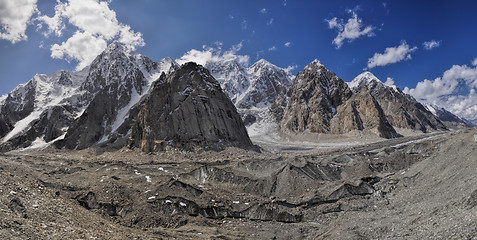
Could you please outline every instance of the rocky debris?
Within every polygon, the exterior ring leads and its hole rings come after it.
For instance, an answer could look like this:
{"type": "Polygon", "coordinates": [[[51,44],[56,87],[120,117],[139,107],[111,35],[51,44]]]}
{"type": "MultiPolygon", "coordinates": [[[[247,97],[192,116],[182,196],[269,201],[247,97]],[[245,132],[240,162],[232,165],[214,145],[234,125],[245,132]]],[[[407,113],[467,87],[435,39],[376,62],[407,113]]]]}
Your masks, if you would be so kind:
{"type": "Polygon", "coordinates": [[[336,113],[336,108],[352,96],[352,92],[344,82],[333,73],[328,71],[317,59],[305,67],[303,71],[298,73],[289,90],[289,100],[280,124],[282,130],[286,132],[302,132],[306,130],[311,132],[320,133],[330,133],[331,120],[336,113]]]}
{"type": "Polygon", "coordinates": [[[243,239],[249,237],[286,239],[328,238],[334,239],[347,238],[451,238],[456,237],[468,239],[475,234],[475,222],[471,211],[475,206],[475,179],[472,174],[476,164],[473,160],[475,130],[468,129],[457,132],[445,132],[420,136],[396,138],[370,144],[316,152],[274,153],[258,153],[230,147],[222,151],[185,152],[170,151],[151,154],[125,149],[118,151],[99,153],[91,149],[79,151],[48,149],[29,155],[0,155],[0,225],[0,237],[7,239],[21,238],[52,239],[87,238],[119,239],[176,238],[219,239],[225,236],[231,239],[243,239]],[[18,198],[28,214],[26,218],[8,208],[13,198],[18,198]]]}
{"type": "Polygon", "coordinates": [[[243,123],[235,107],[225,93],[224,94],[218,83],[210,74],[208,70],[194,63],[186,63],[168,77],[162,77],[155,84],[138,116],[127,144],[130,148],[137,147],[146,152],[153,152],[165,150],[169,146],[177,148],[193,149],[195,147],[215,149],[227,146],[235,146],[248,149],[253,147],[243,123]]]}
{"type": "Polygon", "coordinates": [[[350,85],[354,93],[361,91],[363,89],[368,89],[369,93],[376,99],[383,111],[389,123],[395,128],[418,130],[424,132],[447,130],[447,127],[435,116],[420,103],[411,96],[402,92],[399,88],[391,86],[387,86],[371,73],[369,72],[364,72],[356,77],[349,85],[350,85]]]}
{"type": "Polygon", "coordinates": [[[336,111],[336,115],[331,119],[331,133],[341,134],[356,130],[371,130],[376,132],[380,137],[387,138],[393,138],[398,136],[395,130],[388,121],[382,109],[373,96],[364,88],[360,92],[356,93],[343,104],[338,107],[336,111]]]}
{"type": "Polygon", "coordinates": [[[25,207],[19,198],[15,197],[9,202],[8,207],[9,209],[15,213],[19,214],[25,217],[26,219],[26,211],[25,207]]]}

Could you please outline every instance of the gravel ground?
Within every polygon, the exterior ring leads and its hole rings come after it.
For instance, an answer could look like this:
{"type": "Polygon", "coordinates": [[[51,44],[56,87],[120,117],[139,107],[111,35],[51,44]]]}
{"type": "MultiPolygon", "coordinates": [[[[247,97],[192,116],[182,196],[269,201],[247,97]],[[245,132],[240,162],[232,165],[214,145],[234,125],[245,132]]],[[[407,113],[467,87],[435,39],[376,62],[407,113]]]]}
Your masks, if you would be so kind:
{"type": "Polygon", "coordinates": [[[0,156],[0,239],[471,239],[477,235],[477,176],[477,143],[473,140],[477,130],[469,129],[460,131],[408,137],[390,140],[348,145],[335,144],[332,148],[317,147],[312,150],[290,150],[284,145],[261,153],[231,148],[221,152],[206,151],[194,153],[178,151],[154,154],[146,154],[133,150],[90,149],[79,151],[48,149],[38,152],[13,152],[0,156]]]}

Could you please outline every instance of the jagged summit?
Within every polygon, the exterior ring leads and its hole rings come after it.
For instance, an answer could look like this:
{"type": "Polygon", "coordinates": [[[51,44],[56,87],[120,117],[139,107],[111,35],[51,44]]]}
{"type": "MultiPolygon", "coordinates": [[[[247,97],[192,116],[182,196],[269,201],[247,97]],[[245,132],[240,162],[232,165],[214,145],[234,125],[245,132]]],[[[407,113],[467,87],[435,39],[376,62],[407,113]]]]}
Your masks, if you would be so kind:
{"type": "Polygon", "coordinates": [[[283,119],[281,121],[281,129],[286,132],[300,132],[307,131],[319,133],[328,133],[332,130],[330,128],[331,120],[336,113],[336,108],[352,96],[352,92],[344,82],[333,73],[329,71],[317,60],[316,60],[306,66],[303,71],[298,73],[294,81],[289,89],[289,98],[288,103],[284,111],[283,119]]]}
{"type": "Polygon", "coordinates": [[[356,77],[350,82],[348,84],[349,87],[353,90],[360,87],[360,86],[365,85],[370,86],[375,85],[380,83],[383,84],[374,74],[368,71],[367,71],[360,74],[356,77]]]}
{"type": "Polygon", "coordinates": [[[312,66],[319,67],[324,67],[324,66],[318,59],[314,59],[312,62],[307,65],[307,67],[314,67],[312,66]]]}
{"type": "Polygon", "coordinates": [[[402,92],[400,89],[394,86],[387,86],[370,72],[364,72],[353,79],[353,81],[348,84],[355,94],[356,93],[364,89],[370,93],[374,97],[381,107],[389,122],[392,126],[396,128],[416,130],[424,132],[446,130],[446,126],[435,116],[430,112],[420,103],[411,96],[402,92]]]}

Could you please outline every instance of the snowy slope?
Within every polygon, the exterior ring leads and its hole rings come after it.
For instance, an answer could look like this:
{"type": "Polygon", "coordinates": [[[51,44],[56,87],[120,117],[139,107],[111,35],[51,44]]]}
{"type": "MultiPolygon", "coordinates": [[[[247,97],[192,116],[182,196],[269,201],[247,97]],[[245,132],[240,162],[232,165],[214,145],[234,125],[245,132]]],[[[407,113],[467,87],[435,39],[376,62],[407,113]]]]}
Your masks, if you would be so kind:
{"type": "Polygon", "coordinates": [[[26,117],[16,122],[13,129],[2,140],[3,143],[22,133],[30,126],[31,122],[39,118],[40,115],[46,110],[53,106],[61,104],[67,99],[74,95],[82,80],[86,76],[87,68],[79,72],[71,73],[63,70],[48,74],[38,74],[25,84],[21,84],[10,93],[3,104],[4,107],[6,102],[12,99],[8,104],[16,105],[15,110],[21,110],[23,106],[31,102],[33,103],[33,108],[26,117]]]}
{"type": "MultiPolygon", "coordinates": [[[[60,71],[49,74],[37,74],[28,82],[20,85],[11,92],[0,99],[0,111],[3,116],[7,116],[5,122],[13,127],[1,139],[2,144],[8,144],[7,150],[16,148],[21,143],[22,148],[30,143],[36,145],[40,142],[53,143],[44,140],[44,135],[35,136],[35,134],[45,134],[46,129],[45,122],[58,121],[50,118],[52,111],[56,113],[55,117],[63,119],[63,125],[68,124],[68,126],[50,124],[57,128],[52,131],[61,131],[63,138],[68,129],[70,121],[78,121],[85,112],[93,100],[100,92],[110,94],[114,98],[111,104],[115,106],[111,113],[114,116],[109,116],[112,120],[105,127],[109,133],[114,132],[123,122],[132,106],[136,105],[148,92],[153,82],[160,77],[161,72],[169,73],[177,68],[177,64],[170,58],[166,58],[156,63],[146,57],[131,51],[115,41],[89,65],[82,70],[77,72],[60,71]],[[63,106],[59,110],[57,106],[63,106]]],[[[63,139],[59,137],[53,140],[63,139]]],[[[59,135],[55,132],[54,136],[59,135]]]]}
{"type": "Polygon", "coordinates": [[[261,59],[249,67],[243,66],[236,60],[231,60],[219,62],[209,61],[205,65],[214,77],[221,85],[222,89],[226,92],[243,118],[249,133],[252,137],[264,134],[271,134],[278,130],[278,124],[270,109],[271,105],[276,101],[277,97],[283,97],[286,93],[294,78],[294,76],[284,69],[276,66],[265,60],[261,59]]]}

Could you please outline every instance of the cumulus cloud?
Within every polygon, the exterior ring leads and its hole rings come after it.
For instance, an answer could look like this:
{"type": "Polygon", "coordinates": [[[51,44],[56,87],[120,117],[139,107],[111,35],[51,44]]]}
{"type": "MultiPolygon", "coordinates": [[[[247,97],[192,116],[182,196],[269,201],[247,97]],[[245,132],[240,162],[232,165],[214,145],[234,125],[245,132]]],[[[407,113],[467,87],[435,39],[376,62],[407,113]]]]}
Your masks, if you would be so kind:
{"type": "Polygon", "coordinates": [[[259,12],[259,13],[264,14],[266,14],[267,13],[267,9],[266,8],[262,8],[259,12]]]}
{"type": "Polygon", "coordinates": [[[469,119],[477,119],[477,94],[475,94],[475,90],[477,87],[477,64],[472,66],[462,65],[455,65],[444,72],[442,76],[432,80],[426,79],[417,83],[416,87],[411,89],[407,87],[403,91],[422,101],[440,106],[457,115],[469,119]]]}
{"type": "Polygon", "coordinates": [[[384,66],[390,64],[399,62],[403,60],[407,60],[411,59],[411,53],[418,49],[416,48],[418,47],[413,47],[411,48],[404,40],[399,46],[386,48],[384,53],[375,53],[373,57],[369,59],[368,60],[367,68],[370,69],[377,66],[384,66]]]}
{"type": "Polygon", "coordinates": [[[441,43],[441,41],[431,40],[432,41],[425,42],[424,41],[423,46],[425,50],[429,50],[439,47],[441,43]]]}
{"type": "Polygon", "coordinates": [[[241,55],[237,54],[241,49],[244,43],[240,42],[239,44],[232,46],[229,50],[223,51],[222,47],[224,43],[220,42],[217,42],[211,47],[204,45],[203,50],[199,50],[193,49],[189,51],[180,58],[175,60],[177,63],[182,64],[189,62],[195,62],[198,64],[205,65],[209,62],[233,61],[237,61],[240,64],[244,66],[249,66],[249,55],[241,55]]]}
{"type": "Polygon", "coordinates": [[[291,74],[292,71],[298,68],[298,64],[297,66],[296,64],[292,66],[288,66],[288,67],[284,69],[287,73],[291,74]]]}
{"type": "Polygon", "coordinates": [[[277,47],[275,46],[273,46],[269,48],[268,51],[276,51],[277,49],[277,47]]]}
{"type": "Polygon", "coordinates": [[[87,32],[76,31],[69,39],[61,44],[62,45],[56,44],[52,45],[51,50],[51,56],[52,58],[72,60],[73,59],[78,61],[77,70],[81,69],[88,65],[97,55],[107,47],[107,43],[104,39],[95,37],[87,32]]]}
{"type": "Polygon", "coordinates": [[[25,33],[27,26],[31,21],[30,20],[34,13],[38,12],[37,6],[36,4],[37,0],[0,0],[0,38],[14,43],[27,39],[27,35],[25,33]]]}
{"type": "Polygon", "coordinates": [[[394,80],[392,78],[388,77],[387,78],[384,84],[388,86],[394,86],[394,80]]]}
{"type": "Polygon", "coordinates": [[[337,29],[338,35],[334,38],[333,42],[336,46],[337,50],[343,45],[344,41],[348,40],[348,42],[352,42],[353,40],[358,38],[362,36],[374,36],[373,32],[374,28],[373,26],[364,26],[361,19],[357,16],[356,12],[349,10],[348,12],[352,14],[352,17],[348,19],[345,24],[344,19],[339,19],[335,17],[329,20],[325,19],[330,29],[337,29]]]}
{"type": "Polygon", "coordinates": [[[286,47],[290,47],[291,46],[291,42],[287,42],[283,45],[286,47]]]}
{"type": "Polygon", "coordinates": [[[39,28],[46,25],[47,29],[43,34],[48,35],[54,32],[57,36],[61,36],[67,23],[72,25],[78,29],[69,39],[62,43],[52,45],[51,50],[51,57],[56,58],[64,58],[68,60],[74,59],[79,62],[76,68],[78,71],[90,63],[94,58],[106,48],[107,41],[116,40],[124,44],[129,48],[134,50],[138,47],[144,46],[145,44],[141,33],[133,31],[129,25],[122,24],[117,20],[116,13],[108,7],[110,1],[90,0],[69,0],[65,2],[58,2],[55,8],[55,14],[51,17],[44,15],[38,17],[37,19],[40,23],[39,28]]]}

